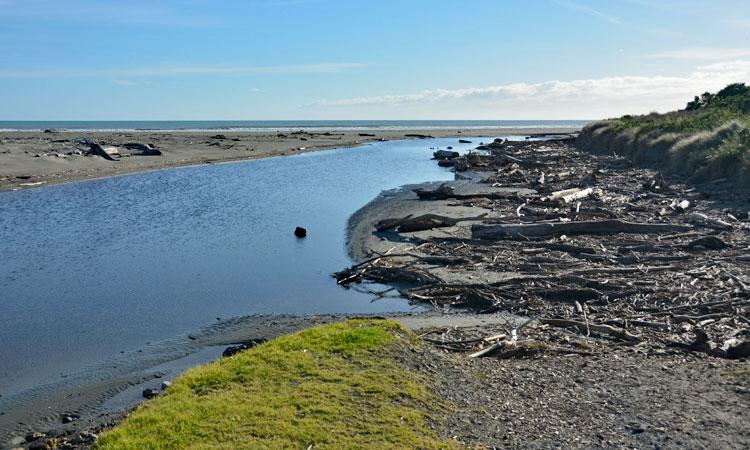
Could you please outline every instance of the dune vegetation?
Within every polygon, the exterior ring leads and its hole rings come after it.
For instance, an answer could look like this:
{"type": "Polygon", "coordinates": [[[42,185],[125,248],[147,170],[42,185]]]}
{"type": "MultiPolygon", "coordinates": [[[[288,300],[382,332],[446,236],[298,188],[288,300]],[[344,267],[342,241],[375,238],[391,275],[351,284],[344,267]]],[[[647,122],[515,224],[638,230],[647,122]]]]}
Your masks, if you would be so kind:
{"type": "Polygon", "coordinates": [[[743,83],[735,83],[727,86],[716,93],[705,93],[689,102],[684,109],[664,114],[655,113],[638,116],[627,115],[622,117],[593,123],[583,129],[577,143],[580,148],[596,153],[614,153],[624,155],[639,163],[647,163],[685,177],[688,182],[706,182],[725,178],[744,188],[750,187],[750,88],[743,83]]]}
{"type": "Polygon", "coordinates": [[[410,352],[417,341],[395,322],[382,320],[351,320],[346,322],[318,327],[273,340],[247,351],[186,372],[162,395],[143,404],[120,424],[99,439],[98,449],[270,448],[455,448],[455,442],[441,440],[425,426],[429,411],[445,411],[446,404],[431,395],[428,381],[408,368],[397,356],[410,352]]]}

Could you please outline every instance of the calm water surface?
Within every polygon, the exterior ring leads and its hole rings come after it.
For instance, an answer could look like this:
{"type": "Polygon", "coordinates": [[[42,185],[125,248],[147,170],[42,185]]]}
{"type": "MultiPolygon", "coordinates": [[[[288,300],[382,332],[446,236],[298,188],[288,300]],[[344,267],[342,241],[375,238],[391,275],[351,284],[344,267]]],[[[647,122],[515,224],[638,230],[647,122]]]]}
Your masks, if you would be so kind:
{"type": "Polygon", "coordinates": [[[417,182],[453,179],[453,174],[431,162],[431,147],[473,148],[476,144],[458,144],[457,139],[381,142],[369,146],[229,164],[172,169],[0,194],[0,395],[52,380],[82,364],[104,360],[114,354],[202,327],[221,318],[261,313],[311,314],[315,313],[378,312],[410,309],[406,303],[396,299],[371,302],[370,296],[339,288],[329,275],[351,263],[345,253],[345,228],[348,217],[383,190],[417,182]],[[296,240],[292,232],[297,224],[308,228],[308,239],[296,240]]]}

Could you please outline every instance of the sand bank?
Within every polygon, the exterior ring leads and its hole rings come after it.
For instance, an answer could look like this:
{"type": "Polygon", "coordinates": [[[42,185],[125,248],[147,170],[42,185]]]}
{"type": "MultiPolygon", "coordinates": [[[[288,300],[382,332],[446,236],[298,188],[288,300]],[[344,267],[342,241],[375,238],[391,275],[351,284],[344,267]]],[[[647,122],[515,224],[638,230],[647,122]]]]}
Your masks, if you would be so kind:
{"type": "Polygon", "coordinates": [[[416,138],[420,135],[440,137],[469,135],[473,136],[526,135],[550,133],[571,133],[571,129],[521,128],[517,129],[451,130],[364,130],[297,132],[218,132],[214,131],[196,132],[149,131],[139,132],[0,132],[0,191],[49,185],[62,182],[111,176],[170,167],[237,161],[295,154],[325,149],[357,146],[372,141],[416,138]],[[80,142],[85,139],[106,146],[121,148],[127,143],[150,144],[162,153],[157,156],[123,156],[114,156],[115,162],[98,156],[85,156],[89,146],[80,142]]]}

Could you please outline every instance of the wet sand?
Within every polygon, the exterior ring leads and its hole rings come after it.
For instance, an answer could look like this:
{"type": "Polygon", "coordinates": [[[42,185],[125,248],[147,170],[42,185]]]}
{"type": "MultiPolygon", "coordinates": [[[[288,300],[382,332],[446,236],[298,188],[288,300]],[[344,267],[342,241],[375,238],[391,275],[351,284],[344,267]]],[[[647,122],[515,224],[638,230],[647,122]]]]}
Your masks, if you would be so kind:
{"type": "Polygon", "coordinates": [[[572,128],[517,128],[519,129],[423,130],[364,130],[297,132],[223,132],[211,131],[191,132],[173,131],[113,132],[0,132],[0,191],[41,186],[70,181],[111,176],[170,167],[205,164],[280,156],[332,148],[351,147],[372,141],[416,138],[416,134],[438,137],[525,135],[573,132],[572,128]],[[86,156],[78,153],[87,151],[87,146],[76,142],[85,139],[106,146],[120,147],[127,143],[150,144],[162,153],[158,156],[115,156],[116,161],[107,160],[99,156],[86,156]]]}

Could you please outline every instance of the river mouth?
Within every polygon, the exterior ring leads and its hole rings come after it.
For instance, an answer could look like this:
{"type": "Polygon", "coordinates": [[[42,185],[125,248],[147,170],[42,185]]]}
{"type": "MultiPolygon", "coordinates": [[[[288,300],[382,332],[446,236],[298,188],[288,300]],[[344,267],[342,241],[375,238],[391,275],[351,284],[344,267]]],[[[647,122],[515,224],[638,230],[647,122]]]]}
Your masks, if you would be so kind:
{"type": "Polygon", "coordinates": [[[296,315],[399,312],[413,310],[404,300],[384,298],[374,302],[369,294],[339,288],[329,275],[350,263],[345,246],[347,218],[381,192],[407,184],[454,179],[452,172],[431,162],[431,148],[453,147],[462,152],[477,144],[460,144],[456,138],[378,142],[366,146],[228,164],[198,166],[64,184],[41,189],[0,193],[0,284],[4,322],[0,330],[0,411],[21,393],[66,380],[81,367],[100,367],[102,363],[233,317],[264,314],[292,314],[296,315]],[[294,235],[295,226],[307,227],[308,238],[298,240],[294,235]]]}

